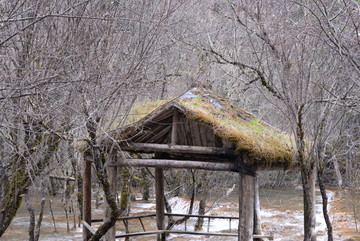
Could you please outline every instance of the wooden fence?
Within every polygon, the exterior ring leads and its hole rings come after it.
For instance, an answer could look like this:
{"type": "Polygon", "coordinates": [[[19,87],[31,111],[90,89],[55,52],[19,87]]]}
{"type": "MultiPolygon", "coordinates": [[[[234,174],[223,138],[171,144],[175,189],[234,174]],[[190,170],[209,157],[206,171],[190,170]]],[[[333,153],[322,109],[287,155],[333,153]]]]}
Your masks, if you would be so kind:
{"type": "MultiPolygon", "coordinates": [[[[231,221],[240,219],[238,217],[224,216],[199,215],[188,214],[184,214],[166,213],[165,216],[180,217],[197,218],[201,218],[208,219],[207,226],[207,232],[187,231],[187,220],[185,220],[184,225],[185,231],[171,230],[164,230],[146,231],[144,224],[142,219],[147,218],[151,218],[156,217],[156,214],[151,214],[134,216],[120,217],[118,220],[123,222],[126,227],[129,220],[138,219],[144,232],[135,232],[131,233],[129,232],[115,236],[118,238],[130,237],[151,235],[170,234],[182,234],[195,235],[214,236],[218,236],[237,237],[239,233],[226,233],[216,232],[218,233],[209,232],[211,219],[229,219],[229,229],[231,232],[231,221]]],[[[263,239],[274,240],[274,235],[262,235],[254,234],[253,237],[255,239],[263,239]]],[[[95,232],[94,228],[90,226],[87,222],[83,221],[83,225],[90,231],[93,235],[95,232]]],[[[103,219],[93,219],[91,223],[103,222],[103,219]]]]}

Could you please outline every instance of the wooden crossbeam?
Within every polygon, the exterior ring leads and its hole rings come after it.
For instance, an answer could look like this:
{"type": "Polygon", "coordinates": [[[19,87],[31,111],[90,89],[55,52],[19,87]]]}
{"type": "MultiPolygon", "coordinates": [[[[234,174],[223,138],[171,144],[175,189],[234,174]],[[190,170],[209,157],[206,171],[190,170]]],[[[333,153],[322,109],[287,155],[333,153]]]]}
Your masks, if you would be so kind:
{"type": "Polygon", "coordinates": [[[87,228],[88,232],[89,230],[91,234],[94,235],[96,231],[85,221],[82,221],[83,225],[87,228]]]}
{"type": "Polygon", "coordinates": [[[125,151],[151,152],[156,152],[177,153],[200,154],[220,155],[231,156],[235,156],[235,153],[233,149],[220,148],[216,147],[191,146],[183,145],[173,145],[163,144],[141,143],[134,143],[124,144],[123,142],[120,146],[121,149],[125,151]]]}
{"type": "MultiPolygon", "coordinates": [[[[116,235],[116,238],[132,237],[137,236],[141,236],[159,234],[169,233],[176,234],[180,234],[195,235],[214,236],[234,237],[237,237],[238,235],[239,234],[231,233],[219,233],[205,232],[185,231],[165,230],[159,230],[157,231],[139,232],[131,233],[116,235]]],[[[269,240],[273,240],[274,239],[273,235],[253,235],[253,238],[256,239],[263,239],[265,238],[269,240]]]]}
{"type": "Polygon", "coordinates": [[[228,171],[239,172],[243,171],[239,167],[237,163],[223,163],[205,162],[186,160],[180,160],[158,159],[125,159],[117,162],[112,165],[121,166],[144,167],[167,168],[174,168],[197,169],[208,170],[219,171],[228,171]]]}

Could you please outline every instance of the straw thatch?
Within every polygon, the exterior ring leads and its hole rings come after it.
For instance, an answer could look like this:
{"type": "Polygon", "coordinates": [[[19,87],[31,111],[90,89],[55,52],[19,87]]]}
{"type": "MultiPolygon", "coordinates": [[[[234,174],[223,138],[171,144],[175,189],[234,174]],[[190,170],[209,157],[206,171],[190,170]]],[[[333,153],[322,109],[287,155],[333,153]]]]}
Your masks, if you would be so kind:
{"type": "Polygon", "coordinates": [[[170,101],[165,101],[149,102],[136,107],[133,111],[132,119],[134,122],[121,129],[117,136],[118,139],[130,139],[135,135],[141,135],[140,130],[149,123],[157,121],[156,118],[175,108],[185,115],[189,119],[205,125],[211,128],[216,136],[227,142],[235,144],[235,150],[238,155],[246,154],[255,166],[280,167],[289,168],[292,164],[292,152],[290,146],[290,140],[289,136],[274,128],[244,110],[233,105],[229,101],[202,88],[193,88],[182,95],[170,101]],[[142,115],[146,110],[151,113],[142,115]]]}

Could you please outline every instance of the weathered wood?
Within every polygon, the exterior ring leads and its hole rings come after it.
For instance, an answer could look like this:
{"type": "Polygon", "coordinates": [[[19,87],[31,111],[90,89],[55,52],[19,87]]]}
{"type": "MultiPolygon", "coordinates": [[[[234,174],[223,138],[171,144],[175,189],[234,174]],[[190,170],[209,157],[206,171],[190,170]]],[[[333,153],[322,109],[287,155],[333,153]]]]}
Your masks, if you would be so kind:
{"type": "MultiPolygon", "coordinates": [[[[165,220],[164,209],[165,205],[164,200],[164,182],[163,169],[161,168],[155,168],[155,184],[156,204],[156,215],[157,229],[160,230],[164,230],[165,228],[165,220]]],[[[158,240],[162,240],[161,241],[165,240],[165,234],[161,234],[159,235],[158,236],[158,240]]]]}
{"type": "MultiPolygon", "coordinates": [[[[108,166],[107,169],[109,182],[110,186],[110,190],[111,194],[115,197],[117,194],[116,195],[117,189],[116,181],[117,171],[117,167],[115,166],[108,166]]],[[[115,224],[113,227],[109,229],[107,233],[105,234],[104,241],[111,241],[115,240],[115,233],[116,235],[115,224]]],[[[107,220],[110,215],[111,210],[105,198],[104,205],[105,203],[104,212],[104,219],[107,220]]]]}
{"type": "Polygon", "coordinates": [[[229,149],[214,147],[193,146],[181,145],[154,144],[148,143],[130,143],[127,145],[123,144],[120,146],[123,151],[127,151],[150,152],[156,152],[177,153],[198,154],[219,155],[234,156],[235,154],[234,149],[229,149]]]}
{"type": "Polygon", "coordinates": [[[181,217],[179,216],[186,217],[192,217],[199,218],[199,217],[203,218],[220,219],[232,219],[236,220],[240,218],[236,217],[230,216],[222,216],[206,215],[189,214],[170,213],[165,213],[166,216],[170,216],[181,217]]]}
{"type": "Polygon", "coordinates": [[[165,141],[169,134],[168,134],[170,131],[171,127],[170,125],[168,126],[163,128],[163,130],[162,130],[149,140],[151,141],[149,142],[156,143],[166,143],[166,141],[165,141]]]}
{"type": "Polygon", "coordinates": [[[235,163],[225,163],[205,162],[185,160],[178,160],[156,159],[125,159],[113,164],[119,166],[145,167],[166,168],[174,168],[197,169],[208,170],[219,171],[224,171],[241,172],[241,168],[235,163]]]}
{"type": "MultiPolygon", "coordinates": [[[[86,158],[84,158],[83,165],[83,216],[83,221],[86,222],[90,227],[91,225],[91,161],[90,161],[86,158]]],[[[87,228],[84,224],[83,229],[83,240],[86,241],[90,238],[92,234],[91,233],[89,228],[87,228]]]]}
{"type": "Polygon", "coordinates": [[[254,219],[254,203],[255,177],[253,176],[247,175],[240,173],[239,196],[240,194],[239,201],[239,216],[238,241],[253,241],[254,219]]]}
{"type": "MultiPolygon", "coordinates": [[[[211,236],[215,236],[222,237],[220,236],[227,237],[236,237],[237,235],[238,234],[230,233],[224,233],[200,232],[188,231],[168,230],[160,230],[158,231],[138,232],[117,235],[116,238],[133,237],[138,236],[142,236],[158,234],[187,234],[192,235],[211,236]]],[[[270,240],[273,240],[273,236],[271,235],[254,235],[254,238],[262,238],[260,239],[266,238],[270,240]]]]}
{"type": "Polygon", "coordinates": [[[256,234],[260,235],[262,234],[261,225],[260,205],[259,190],[258,178],[255,174],[254,180],[255,184],[254,185],[255,190],[254,191],[254,229],[253,233],[256,234]]]}
{"type": "Polygon", "coordinates": [[[95,229],[92,228],[86,221],[82,221],[83,225],[92,235],[95,234],[96,230],[95,232],[95,229]]]}
{"type": "Polygon", "coordinates": [[[186,119],[183,115],[180,115],[179,119],[178,130],[179,139],[177,144],[182,145],[189,145],[189,142],[188,137],[186,131],[186,127],[185,123],[186,119]]]}
{"type": "Polygon", "coordinates": [[[178,134],[177,136],[178,130],[178,111],[176,110],[174,110],[172,125],[171,138],[171,145],[176,145],[177,143],[177,142],[178,134]]]}
{"type": "Polygon", "coordinates": [[[200,136],[200,127],[198,123],[190,120],[188,120],[188,125],[191,132],[191,136],[193,137],[193,145],[196,146],[207,146],[202,143],[202,140],[200,136]]]}

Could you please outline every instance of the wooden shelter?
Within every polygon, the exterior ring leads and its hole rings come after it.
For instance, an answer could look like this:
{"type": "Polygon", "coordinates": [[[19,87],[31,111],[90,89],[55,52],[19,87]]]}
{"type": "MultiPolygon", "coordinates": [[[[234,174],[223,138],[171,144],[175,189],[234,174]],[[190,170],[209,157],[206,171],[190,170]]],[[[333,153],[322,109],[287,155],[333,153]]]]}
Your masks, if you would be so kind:
{"type": "MultiPolygon", "coordinates": [[[[165,229],[164,220],[164,197],[163,168],[179,168],[200,169],[218,171],[230,171],[239,173],[239,217],[238,240],[253,240],[257,214],[256,175],[260,170],[286,169],[292,166],[292,152],[289,146],[289,137],[278,130],[261,121],[246,111],[233,105],[229,101],[202,88],[194,88],[173,100],[148,103],[138,106],[132,113],[137,117],[136,121],[113,133],[113,137],[118,143],[122,151],[128,151],[142,153],[148,153],[150,158],[137,158],[116,160],[115,166],[155,167],[156,217],[157,227],[160,231],[165,229]],[[151,112],[145,116],[142,112],[151,112]]],[[[89,212],[89,204],[84,203],[84,217],[86,221],[89,212]]],[[[85,190],[84,195],[85,203],[89,194],[85,190]]],[[[165,235],[160,235],[158,239],[165,240],[165,235]]],[[[85,167],[85,172],[89,171],[89,167],[85,167]]],[[[84,183],[90,181],[85,179],[84,183]]]]}

